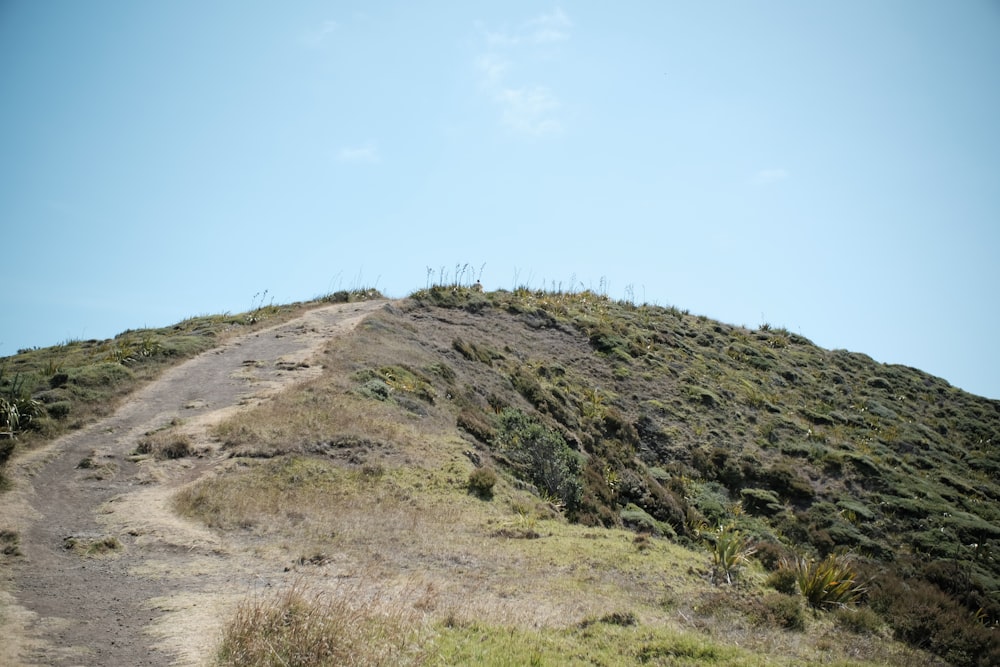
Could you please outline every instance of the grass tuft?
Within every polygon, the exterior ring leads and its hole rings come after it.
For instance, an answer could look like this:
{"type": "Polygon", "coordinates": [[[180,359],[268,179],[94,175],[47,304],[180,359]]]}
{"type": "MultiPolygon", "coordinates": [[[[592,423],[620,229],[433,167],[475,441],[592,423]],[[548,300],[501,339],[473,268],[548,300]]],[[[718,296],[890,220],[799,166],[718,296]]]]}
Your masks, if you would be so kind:
{"type": "Polygon", "coordinates": [[[312,592],[300,582],[271,596],[252,595],[240,604],[234,616],[224,629],[222,642],[216,657],[219,665],[246,667],[268,667],[276,665],[405,665],[423,663],[424,654],[419,645],[419,627],[416,614],[401,605],[394,604],[390,596],[358,590],[341,591],[333,594],[312,592]]]}

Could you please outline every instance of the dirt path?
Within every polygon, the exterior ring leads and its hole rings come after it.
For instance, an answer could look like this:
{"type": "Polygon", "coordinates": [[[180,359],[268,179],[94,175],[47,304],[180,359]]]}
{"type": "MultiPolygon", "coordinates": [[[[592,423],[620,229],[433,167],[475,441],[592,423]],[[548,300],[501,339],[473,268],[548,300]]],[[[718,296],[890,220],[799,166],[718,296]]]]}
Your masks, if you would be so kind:
{"type": "Polygon", "coordinates": [[[215,534],[174,517],[167,504],[173,491],[220,461],[211,451],[201,458],[158,463],[129,456],[145,433],[179,421],[194,443],[211,448],[207,428],[243,405],[251,405],[290,384],[320,373],[311,360],[329,338],[350,330],[385,302],[322,306],[286,323],[234,339],[170,370],[136,394],[112,416],[15,461],[11,471],[17,487],[3,498],[4,523],[19,529],[21,557],[8,562],[0,592],[0,664],[87,665],[162,665],[203,663],[217,638],[223,615],[261,576],[229,551],[215,534]]]}

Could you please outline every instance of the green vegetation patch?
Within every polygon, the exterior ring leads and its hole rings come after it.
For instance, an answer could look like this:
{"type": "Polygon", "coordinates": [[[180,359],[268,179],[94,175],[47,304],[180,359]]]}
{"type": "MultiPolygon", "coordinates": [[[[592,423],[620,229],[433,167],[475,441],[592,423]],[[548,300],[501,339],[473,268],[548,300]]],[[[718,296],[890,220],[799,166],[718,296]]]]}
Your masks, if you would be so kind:
{"type": "Polygon", "coordinates": [[[490,666],[535,665],[541,666],[639,664],[662,665],[745,665],[760,664],[753,654],[737,648],[721,644],[703,635],[631,623],[597,622],[561,629],[531,629],[516,627],[498,627],[477,623],[453,623],[437,628],[438,636],[434,643],[434,665],[472,664],[490,666]]]}

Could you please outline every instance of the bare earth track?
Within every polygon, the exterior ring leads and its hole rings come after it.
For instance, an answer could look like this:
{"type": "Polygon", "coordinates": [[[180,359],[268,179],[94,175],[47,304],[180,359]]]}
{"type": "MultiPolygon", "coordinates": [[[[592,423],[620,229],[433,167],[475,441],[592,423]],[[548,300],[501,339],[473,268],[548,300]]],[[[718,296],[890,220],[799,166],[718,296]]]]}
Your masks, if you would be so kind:
{"type": "Polygon", "coordinates": [[[0,586],[0,665],[151,665],[200,664],[206,661],[226,612],[251,587],[272,574],[257,574],[211,532],[177,518],[169,511],[169,498],[178,487],[204,473],[221,461],[206,429],[243,405],[252,405],[286,386],[319,373],[312,360],[329,338],[349,331],[385,301],[319,306],[293,321],[241,336],[171,369],[131,397],[114,415],[14,461],[10,472],[17,486],[3,498],[3,522],[19,530],[21,556],[5,561],[0,586]],[[144,434],[178,422],[203,454],[200,458],[161,462],[130,456],[144,434]],[[83,553],[84,547],[107,540],[115,547],[105,553],[83,553]]]}

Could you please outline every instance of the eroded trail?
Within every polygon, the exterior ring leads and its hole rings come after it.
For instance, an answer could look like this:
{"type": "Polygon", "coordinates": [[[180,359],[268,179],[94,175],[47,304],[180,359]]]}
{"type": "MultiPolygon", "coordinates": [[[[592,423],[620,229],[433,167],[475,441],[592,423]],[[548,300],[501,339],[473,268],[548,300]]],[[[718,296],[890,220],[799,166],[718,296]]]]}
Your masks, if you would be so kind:
{"type": "Polygon", "coordinates": [[[179,590],[192,590],[189,606],[201,600],[210,616],[212,596],[234,593],[215,589],[228,585],[235,590],[251,575],[232,562],[225,547],[212,533],[174,520],[167,506],[172,490],[214,463],[213,455],[154,467],[129,456],[145,433],[179,422],[196,442],[206,442],[206,428],[243,405],[250,405],[292,383],[319,373],[311,360],[329,338],[348,331],[385,303],[377,301],[319,307],[292,321],[236,338],[168,371],[133,396],[114,415],[17,460],[11,472],[17,487],[4,497],[4,520],[19,528],[22,554],[4,574],[5,601],[2,620],[5,648],[0,649],[0,663],[59,665],[164,665],[197,663],[213,640],[205,627],[174,628],[164,633],[163,626],[179,590]]]}

